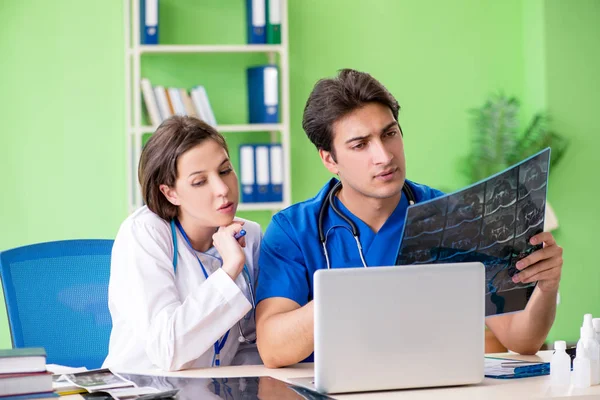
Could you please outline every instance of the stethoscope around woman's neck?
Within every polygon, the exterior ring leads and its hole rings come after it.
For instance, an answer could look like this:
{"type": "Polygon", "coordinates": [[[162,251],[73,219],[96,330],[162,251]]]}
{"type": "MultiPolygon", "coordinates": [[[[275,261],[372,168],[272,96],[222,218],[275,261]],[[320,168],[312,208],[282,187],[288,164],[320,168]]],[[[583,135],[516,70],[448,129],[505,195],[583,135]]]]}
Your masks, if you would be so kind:
{"type": "MultiPolygon", "coordinates": [[[[342,213],[336,205],[334,199],[335,195],[342,189],[342,182],[337,182],[325,195],[319,211],[317,225],[319,237],[327,263],[327,269],[331,269],[331,266],[326,245],[329,232],[336,227],[341,227],[350,231],[356,243],[363,267],[367,268],[368,266],[365,259],[361,243],[360,242],[358,229],[355,223],[349,218],[342,213]],[[325,214],[325,210],[329,207],[341,218],[348,224],[349,228],[345,226],[337,226],[331,227],[325,234],[323,230],[323,222],[325,214]]],[[[412,205],[416,203],[416,199],[411,187],[405,182],[402,189],[402,193],[406,198],[409,204],[412,205]]]]}
{"type": "MultiPolygon", "coordinates": [[[[177,270],[177,258],[178,250],[176,230],[177,228],[179,230],[190,250],[195,256],[199,264],[206,279],[208,279],[208,274],[202,262],[193,248],[189,239],[185,231],[177,219],[173,219],[170,223],[172,237],[174,249],[173,264],[175,274],[177,270]]],[[[244,264],[243,269],[241,273],[245,281],[248,289],[253,312],[256,306],[255,298],[253,290],[252,280],[247,266],[244,264]]],[[[237,323],[240,335],[238,341],[242,343],[252,344],[256,343],[256,339],[248,339],[244,333],[241,324],[241,320],[237,323]]],[[[220,345],[218,341],[215,346],[217,358],[220,350],[218,346],[222,347],[227,338],[229,330],[224,337],[223,345],[220,345]]]]}

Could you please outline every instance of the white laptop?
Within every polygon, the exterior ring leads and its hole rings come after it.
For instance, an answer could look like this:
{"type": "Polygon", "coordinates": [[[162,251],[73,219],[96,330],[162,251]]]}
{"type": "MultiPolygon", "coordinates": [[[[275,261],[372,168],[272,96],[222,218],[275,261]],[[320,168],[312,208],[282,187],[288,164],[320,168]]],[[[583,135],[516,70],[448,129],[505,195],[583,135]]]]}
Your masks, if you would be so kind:
{"type": "Polygon", "coordinates": [[[485,271],[482,263],[447,264],[318,270],[314,278],[315,338],[315,378],[293,379],[294,383],[312,387],[323,393],[338,393],[469,384],[480,383],[484,377],[484,289],[485,271]]]}

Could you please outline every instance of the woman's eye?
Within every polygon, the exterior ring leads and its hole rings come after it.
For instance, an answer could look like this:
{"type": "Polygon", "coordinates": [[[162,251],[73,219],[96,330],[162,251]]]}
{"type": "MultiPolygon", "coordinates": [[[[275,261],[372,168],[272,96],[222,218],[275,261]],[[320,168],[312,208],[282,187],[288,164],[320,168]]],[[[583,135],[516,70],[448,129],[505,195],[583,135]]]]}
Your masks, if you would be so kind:
{"type": "Polygon", "coordinates": [[[352,147],[354,149],[359,150],[365,147],[365,143],[359,143],[352,147]]]}
{"type": "Polygon", "coordinates": [[[205,184],[207,182],[204,180],[196,182],[194,182],[192,184],[192,186],[201,186],[205,184]]]}
{"type": "Polygon", "coordinates": [[[232,168],[229,168],[220,172],[221,175],[227,175],[231,173],[232,172],[232,168]]]}

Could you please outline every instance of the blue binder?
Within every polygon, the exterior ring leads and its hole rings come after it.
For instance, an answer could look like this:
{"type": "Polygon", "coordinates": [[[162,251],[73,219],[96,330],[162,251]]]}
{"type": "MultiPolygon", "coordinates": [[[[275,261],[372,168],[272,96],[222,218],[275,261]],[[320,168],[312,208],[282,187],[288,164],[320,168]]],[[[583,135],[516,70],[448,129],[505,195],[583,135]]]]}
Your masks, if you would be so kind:
{"type": "Polygon", "coordinates": [[[255,150],[254,159],[256,167],[255,168],[255,202],[270,202],[270,188],[269,153],[269,144],[259,144],[254,147],[255,150]]]}
{"type": "Polygon", "coordinates": [[[256,166],[254,153],[255,151],[253,145],[240,145],[240,171],[241,199],[242,203],[251,203],[256,202],[256,171],[255,173],[256,166]]]}
{"type": "Polygon", "coordinates": [[[279,89],[278,68],[274,65],[264,65],[249,68],[247,69],[248,91],[249,119],[250,123],[279,123],[279,89]]]}
{"type": "Polygon", "coordinates": [[[283,201],[283,182],[284,178],[283,161],[283,149],[281,144],[272,144],[270,147],[269,163],[270,169],[270,174],[269,201],[274,202],[279,202],[283,201]]]}
{"type": "Polygon", "coordinates": [[[158,0],[140,0],[140,41],[142,45],[158,45],[158,0]]]}
{"type": "Polygon", "coordinates": [[[247,16],[247,40],[248,44],[266,44],[266,0],[246,0],[247,16]]]}

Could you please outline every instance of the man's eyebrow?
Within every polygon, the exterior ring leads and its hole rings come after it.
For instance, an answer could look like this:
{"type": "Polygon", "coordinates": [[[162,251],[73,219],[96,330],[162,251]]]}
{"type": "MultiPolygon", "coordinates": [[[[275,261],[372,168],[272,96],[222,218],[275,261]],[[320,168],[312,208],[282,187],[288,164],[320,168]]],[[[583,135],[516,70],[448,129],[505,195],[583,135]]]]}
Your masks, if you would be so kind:
{"type": "MultiPolygon", "coordinates": [[[[370,134],[369,134],[362,136],[357,136],[349,139],[344,143],[346,144],[350,143],[350,142],[362,140],[367,138],[372,135],[370,134]]],[[[397,121],[392,121],[383,128],[381,129],[381,133],[384,133],[391,128],[397,125],[397,121]]]]}
{"type": "MultiPolygon", "coordinates": [[[[202,173],[206,172],[205,170],[201,170],[199,171],[195,171],[189,174],[188,177],[191,177],[193,175],[202,173]]],[[[231,160],[229,158],[225,158],[220,164],[219,167],[223,166],[225,164],[231,160]]]]}
{"type": "Polygon", "coordinates": [[[398,122],[396,121],[392,121],[381,130],[381,133],[385,133],[387,131],[391,128],[398,125],[398,122]]]}

